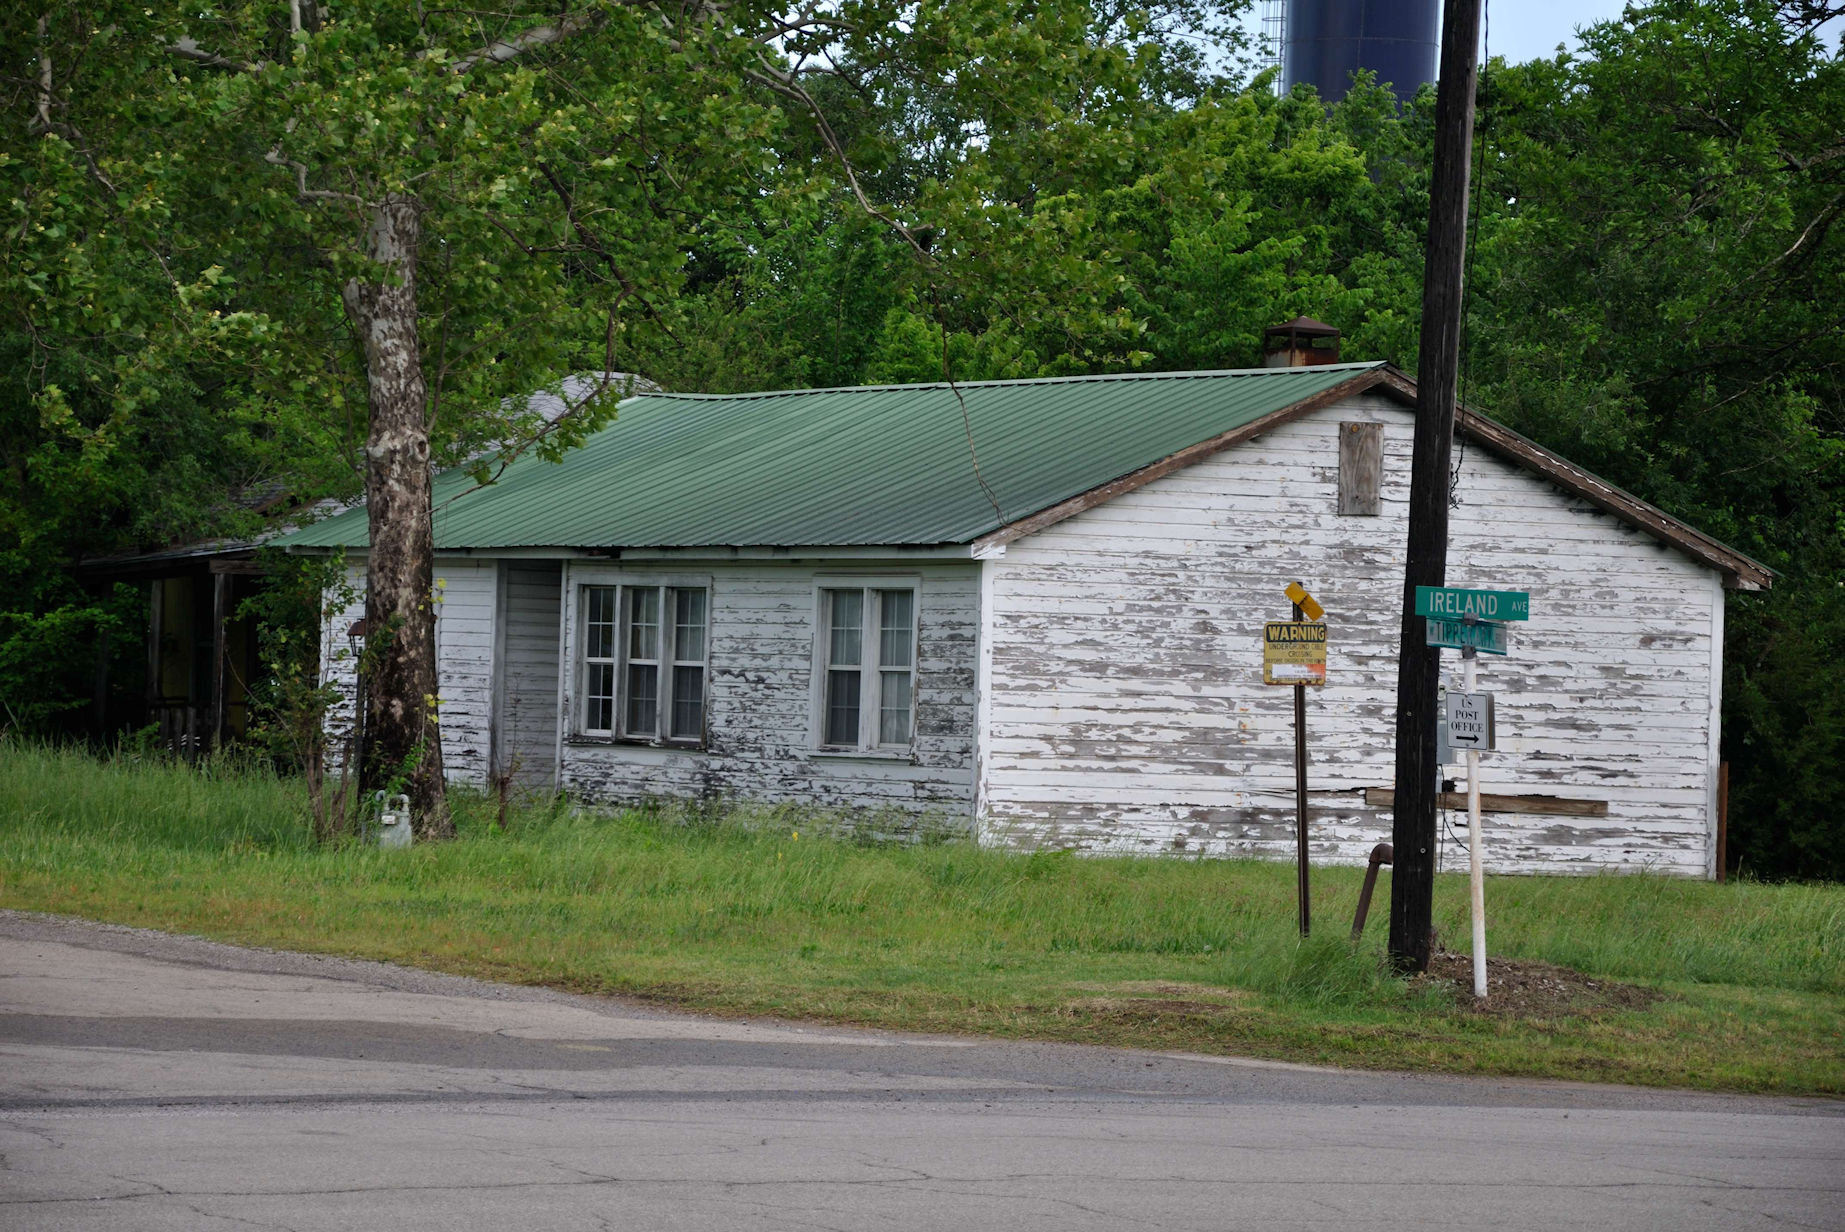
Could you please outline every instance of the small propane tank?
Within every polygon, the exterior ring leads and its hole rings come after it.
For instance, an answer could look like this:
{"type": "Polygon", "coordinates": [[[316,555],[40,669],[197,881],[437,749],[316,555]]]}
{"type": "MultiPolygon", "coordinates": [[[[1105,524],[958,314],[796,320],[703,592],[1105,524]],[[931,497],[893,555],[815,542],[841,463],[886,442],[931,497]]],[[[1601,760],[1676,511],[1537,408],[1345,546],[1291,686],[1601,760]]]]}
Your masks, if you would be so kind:
{"type": "Polygon", "coordinates": [[[384,802],[376,826],[376,841],[380,848],[402,848],[412,845],[412,836],[409,799],[407,795],[400,794],[388,797],[384,802]]]}

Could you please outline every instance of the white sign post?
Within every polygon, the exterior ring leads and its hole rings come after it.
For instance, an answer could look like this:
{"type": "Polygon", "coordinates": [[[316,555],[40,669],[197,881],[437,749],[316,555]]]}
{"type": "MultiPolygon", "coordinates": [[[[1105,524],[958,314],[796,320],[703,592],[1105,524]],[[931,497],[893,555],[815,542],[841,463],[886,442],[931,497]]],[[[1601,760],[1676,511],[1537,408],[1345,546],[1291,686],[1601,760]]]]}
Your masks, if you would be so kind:
{"type": "Polygon", "coordinates": [[[1506,653],[1504,626],[1481,628],[1491,622],[1529,620],[1530,597],[1527,592],[1486,591],[1444,587],[1416,587],[1415,613],[1428,618],[1427,645],[1460,646],[1463,658],[1462,692],[1446,694],[1443,726],[1449,748],[1464,751],[1468,782],[1469,843],[1474,996],[1483,1001],[1487,994],[1479,752],[1493,748],[1492,696],[1476,693],[1478,652],[1506,653]]]}
{"type": "MultiPolygon", "coordinates": [[[[1468,745],[1464,740],[1468,786],[1470,882],[1474,995],[1482,1001],[1487,997],[1483,867],[1481,824],[1481,798],[1479,776],[1480,755],[1479,746],[1485,741],[1472,732],[1456,733],[1451,724],[1449,735],[1451,747],[1457,743],[1457,735],[1475,736],[1476,742],[1468,745]]],[[[1463,696],[1468,701],[1475,699],[1477,652],[1473,646],[1463,648],[1463,696]]],[[[1450,714],[1454,713],[1454,698],[1450,696],[1450,714]]]]}

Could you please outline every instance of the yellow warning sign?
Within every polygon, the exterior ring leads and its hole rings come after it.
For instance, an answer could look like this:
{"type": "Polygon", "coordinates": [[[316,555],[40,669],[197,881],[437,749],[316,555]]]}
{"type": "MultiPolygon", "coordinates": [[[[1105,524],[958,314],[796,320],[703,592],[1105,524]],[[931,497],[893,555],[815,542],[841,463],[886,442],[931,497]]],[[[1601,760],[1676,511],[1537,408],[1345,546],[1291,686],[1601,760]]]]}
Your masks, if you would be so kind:
{"type": "Polygon", "coordinates": [[[1272,685],[1324,685],[1326,678],[1327,650],[1327,625],[1322,622],[1267,622],[1264,633],[1264,683],[1272,685]]]}

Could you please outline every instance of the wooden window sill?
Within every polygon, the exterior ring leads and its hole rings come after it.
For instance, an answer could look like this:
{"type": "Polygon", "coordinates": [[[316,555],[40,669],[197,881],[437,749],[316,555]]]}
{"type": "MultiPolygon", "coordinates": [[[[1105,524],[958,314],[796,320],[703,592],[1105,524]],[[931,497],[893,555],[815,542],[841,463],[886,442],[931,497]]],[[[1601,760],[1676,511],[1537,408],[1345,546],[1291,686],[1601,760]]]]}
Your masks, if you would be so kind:
{"type": "Polygon", "coordinates": [[[656,750],[677,752],[700,753],[707,751],[705,744],[680,741],[660,741],[588,734],[575,734],[565,738],[565,745],[573,747],[607,747],[656,750]]]}

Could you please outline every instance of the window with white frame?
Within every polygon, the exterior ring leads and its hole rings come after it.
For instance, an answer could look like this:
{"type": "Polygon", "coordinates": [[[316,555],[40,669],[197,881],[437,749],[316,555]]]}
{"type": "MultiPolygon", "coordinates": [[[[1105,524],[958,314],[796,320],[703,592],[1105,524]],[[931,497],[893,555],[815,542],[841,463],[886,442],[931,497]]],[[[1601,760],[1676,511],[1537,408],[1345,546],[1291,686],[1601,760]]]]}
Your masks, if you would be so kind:
{"type": "Polygon", "coordinates": [[[582,639],[580,734],[665,744],[701,744],[704,730],[709,597],[705,587],[624,584],[583,586],[580,591],[582,639]]]}
{"type": "Polygon", "coordinates": [[[913,585],[877,585],[846,587],[830,586],[820,590],[820,674],[818,736],[820,748],[830,751],[894,751],[908,748],[913,743],[916,654],[916,592],[913,585]]]}

